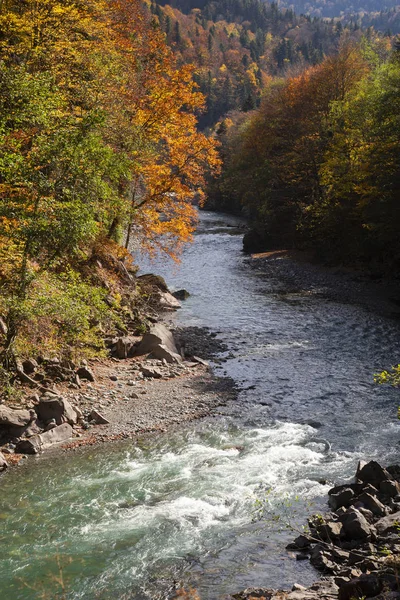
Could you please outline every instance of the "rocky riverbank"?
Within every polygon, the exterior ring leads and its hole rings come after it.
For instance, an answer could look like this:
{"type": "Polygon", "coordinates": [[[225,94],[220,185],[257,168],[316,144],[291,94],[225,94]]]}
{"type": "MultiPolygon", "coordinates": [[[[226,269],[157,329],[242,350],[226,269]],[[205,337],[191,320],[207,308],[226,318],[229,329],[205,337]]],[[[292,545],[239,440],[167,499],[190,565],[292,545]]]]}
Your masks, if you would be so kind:
{"type": "Polygon", "coordinates": [[[158,287],[160,298],[158,314],[152,313],[152,324],[144,336],[124,335],[108,340],[110,358],[84,361],[77,365],[53,359],[24,361],[23,367],[27,380],[21,388],[19,403],[0,404],[0,471],[15,464],[28,455],[36,455],[49,448],[60,447],[65,450],[104,441],[121,439],[152,431],[164,431],[167,427],[205,416],[218,406],[225,404],[235,394],[232,380],[216,378],[210,371],[207,361],[225,348],[213,333],[204,328],[190,327],[171,331],[161,322],[170,311],[179,308],[180,304],[169,292],[161,278],[152,277],[152,284],[158,287]]]}
{"type": "Polygon", "coordinates": [[[322,580],[307,588],[294,583],[291,591],[251,588],[231,597],[236,600],[264,599],[269,600],[361,600],[368,598],[379,600],[400,600],[400,466],[396,465],[384,468],[374,461],[367,463],[360,463],[353,481],[332,488],[328,493],[328,503],[332,511],[324,515],[314,515],[309,519],[308,526],[287,548],[289,552],[295,552],[297,560],[309,560],[314,567],[323,574],[322,580]]]}
{"type": "Polygon", "coordinates": [[[277,278],[277,294],[308,294],[328,298],[335,301],[361,305],[379,314],[400,317],[400,289],[399,282],[386,280],[378,282],[367,273],[340,267],[327,267],[315,262],[311,262],[308,255],[299,251],[278,250],[276,251],[253,254],[249,263],[252,268],[260,269],[271,278],[277,278]]]}

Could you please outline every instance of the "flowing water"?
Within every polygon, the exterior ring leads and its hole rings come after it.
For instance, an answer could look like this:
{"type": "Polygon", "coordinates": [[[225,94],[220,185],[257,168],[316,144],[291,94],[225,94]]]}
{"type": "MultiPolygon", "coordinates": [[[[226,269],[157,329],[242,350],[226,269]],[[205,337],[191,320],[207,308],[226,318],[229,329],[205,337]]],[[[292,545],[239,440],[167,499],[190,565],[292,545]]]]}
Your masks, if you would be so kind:
{"type": "Polygon", "coordinates": [[[300,526],[309,512],[324,510],[327,490],[332,482],[352,475],[359,457],[375,458],[385,463],[399,459],[400,426],[396,420],[397,391],[372,384],[373,373],[399,357],[399,324],[354,305],[343,304],[286,288],[282,283],[249,266],[241,251],[241,240],[233,218],[204,212],[194,244],[185,251],[180,268],[167,263],[152,266],[153,271],[162,273],[173,288],[186,287],[192,294],[175,317],[178,324],[209,326],[230,349],[226,362],[216,366],[217,372],[232,377],[241,390],[238,399],[229,403],[219,414],[168,433],[100,448],[91,448],[66,456],[46,455],[1,478],[0,513],[0,600],[30,600],[42,598],[95,599],[130,599],[167,598],[175,580],[197,589],[202,600],[213,600],[250,586],[288,587],[295,581],[306,584],[317,577],[308,563],[298,561],[284,550],[293,533],[285,525],[300,526]],[[262,507],[264,518],[258,519],[262,507]]]}

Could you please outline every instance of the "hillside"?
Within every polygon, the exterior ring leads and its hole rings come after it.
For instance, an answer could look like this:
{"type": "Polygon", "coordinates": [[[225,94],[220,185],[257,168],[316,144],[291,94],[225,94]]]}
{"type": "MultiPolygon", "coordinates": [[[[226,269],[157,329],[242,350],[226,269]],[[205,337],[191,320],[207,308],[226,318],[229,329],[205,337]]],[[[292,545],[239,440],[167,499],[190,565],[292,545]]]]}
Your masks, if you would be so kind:
{"type": "Polygon", "coordinates": [[[256,107],[259,103],[262,92],[273,76],[300,73],[306,66],[319,64],[324,56],[334,52],[341,35],[343,27],[306,16],[298,16],[291,10],[280,10],[275,3],[265,4],[257,0],[223,0],[219,2],[191,2],[187,0],[174,0],[173,5],[151,3],[151,11],[180,63],[193,63],[196,67],[195,79],[207,99],[206,113],[199,120],[201,127],[213,126],[224,114],[233,109],[247,111],[256,107]]]}

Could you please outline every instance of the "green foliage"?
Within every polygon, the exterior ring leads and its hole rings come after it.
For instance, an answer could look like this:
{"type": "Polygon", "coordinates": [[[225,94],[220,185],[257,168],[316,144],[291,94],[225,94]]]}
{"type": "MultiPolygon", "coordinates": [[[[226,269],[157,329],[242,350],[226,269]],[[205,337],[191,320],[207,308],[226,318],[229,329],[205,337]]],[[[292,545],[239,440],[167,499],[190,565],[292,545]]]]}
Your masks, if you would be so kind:
{"type": "Polygon", "coordinates": [[[388,58],[379,40],[373,44],[364,39],[362,44],[344,43],[336,56],[325,59],[321,65],[309,69],[300,76],[271,83],[265,93],[260,108],[248,117],[237,119],[235,124],[221,129],[224,165],[221,177],[210,187],[216,204],[235,211],[239,205],[255,224],[252,233],[245,237],[249,248],[256,251],[288,247],[305,247],[315,251],[319,258],[334,263],[348,263],[366,266],[378,273],[386,272],[397,273],[400,266],[400,242],[398,234],[400,215],[400,61],[396,49],[388,58]]]}

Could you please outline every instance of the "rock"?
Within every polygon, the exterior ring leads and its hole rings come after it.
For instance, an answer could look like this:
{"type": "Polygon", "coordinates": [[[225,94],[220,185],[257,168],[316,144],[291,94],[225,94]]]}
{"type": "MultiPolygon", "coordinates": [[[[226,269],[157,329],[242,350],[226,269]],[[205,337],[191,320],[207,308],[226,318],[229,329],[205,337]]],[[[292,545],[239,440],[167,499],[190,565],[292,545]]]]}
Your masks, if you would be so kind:
{"type": "Polygon", "coordinates": [[[294,541],[294,544],[296,548],[300,549],[309,548],[311,544],[311,543],[308,537],[303,535],[299,535],[294,541]]]}
{"type": "Polygon", "coordinates": [[[192,357],[194,361],[207,367],[209,366],[209,362],[199,357],[195,356],[192,357]]]}
{"type": "Polygon", "coordinates": [[[386,513],[385,506],[375,497],[368,493],[362,493],[357,499],[357,503],[355,504],[356,508],[358,508],[357,504],[361,503],[362,507],[370,511],[377,516],[384,516],[386,513]]]}
{"type": "Polygon", "coordinates": [[[167,329],[164,325],[157,323],[151,327],[148,333],[144,335],[139,345],[136,349],[134,354],[138,356],[152,353],[153,357],[158,346],[164,346],[171,354],[180,356],[179,355],[172,332],[167,329]]]}
{"type": "Polygon", "coordinates": [[[376,575],[366,574],[350,581],[341,586],[338,596],[339,600],[354,600],[364,598],[371,598],[382,592],[382,585],[376,575]]]}
{"type": "Polygon", "coordinates": [[[28,425],[32,419],[32,417],[29,410],[23,409],[13,409],[5,405],[0,405],[0,426],[9,428],[10,427],[24,427],[28,425]]]}
{"type": "Polygon", "coordinates": [[[160,292],[159,299],[160,304],[162,308],[170,310],[175,310],[179,308],[181,308],[181,304],[171,293],[167,292],[160,292]]]}
{"type": "Polygon", "coordinates": [[[347,508],[351,503],[355,496],[354,491],[350,488],[347,487],[336,493],[329,494],[329,498],[328,502],[330,507],[334,510],[337,510],[338,508],[345,507],[347,508]]]}
{"type": "Polygon", "coordinates": [[[343,527],[342,523],[338,521],[330,521],[322,525],[317,528],[317,532],[320,537],[323,541],[329,541],[333,539],[336,539],[340,537],[342,533],[343,527]]]}
{"type": "Polygon", "coordinates": [[[399,494],[400,494],[400,484],[396,481],[385,480],[380,483],[380,487],[379,488],[381,493],[385,496],[390,497],[388,498],[393,498],[399,494]]]}
{"type": "Polygon", "coordinates": [[[400,511],[384,517],[377,521],[375,525],[378,535],[385,535],[392,531],[398,532],[400,528],[400,511]]]}
{"type": "Polygon", "coordinates": [[[169,290],[164,278],[158,275],[152,274],[143,274],[145,275],[138,276],[137,279],[140,283],[144,283],[153,287],[155,287],[164,292],[168,292],[169,290]]]}
{"type": "Polygon", "coordinates": [[[24,373],[25,373],[29,375],[35,372],[35,371],[38,367],[38,363],[33,359],[28,359],[22,362],[22,364],[24,373]]]}
{"type": "Polygon", "coordinates": [[[3,454],[1,452],[0,455],[0,471],[2,471],[8,468],[8,464],[3,454]]]}
{"type": "Polygon", "coordinates": [[[48,431],[56,427],[57,425],[56,421],[55,419],[51,419],[47,424],[45,428],[45,431],[48,431]]]}
{"type": "Polygon", "coordinates": [[[95,379],[95,378],[93,373],[91,369],[90,369],[86,366],[82,366],[77,370],[76,374],[80,379],[84,379],[94,383],[95,379]]]}
{"type": "Polygon", "coordinates": [[[97,424],[109,424],[110,422],[99,412],[95,409],[93,409],[90,414],[89,417],[89,421],[93,421],[97,424]]]}
{"type": "Polygon", "coordinates": [[[37,454],[51,445],[69,440],[73,435],[73,428],[67,423],[63,423],[63,424],[43,433],[35,435],[28,439],[20,440],[16,447],[16,452],[26,454],[37,454]]]}
{"type": "Polygon", "coordinates": [[[369,483],[379,489],[381,482],[388,480],[393,480],[393,478],[387,470],[382,467],[375,461],[370,461],[370,462],[361,467],[357,474],[357,478],[365,483],[369,483]]]}
{"type": "Polygon", "coordinates": [[[150,357],[159,359],[160,360],[164,360],[170,364],[176,363],[175,364],[181,363],[182,359],[180,355],[169,350],[167,346],[161,345],[156,346],[152,352],[151,351],[150,357]]]}
{"type": "Polygon", "coordinates": [[[142,374],[146,377],[159,379],[163,377],[163,375],[161,371],[156,367],[149,367],[143,366],[142,369],[142,374]]]}
{"type": "Polygon", "coordinates": [[[364,539],[369,537],[373,531],[372,527],[370,526],[365,518],[357,509],[352,508],[347,510],[345,514],[340,517],[339,520],[343,525],[343,533],[347,539],[352,540],[364,539]]]}
{"type": "Polygon", "coordinates": [[[332,561],[330,555],[325,551],[325,547],[318,543],[313,549],[311,553],[310,561],[312,565],[323,572],[327,572],[334,573],[336,569],[336,564],[332,561]]]}
{"type": "Polygon", "coordinates": [[[184,289],[183,289],[175,291],[172,295],[178,300],[181,301],[183,301],[189,298],[190,297],[190,293],[186,290],[184,289]]]}
{"type": "Polygon", "coordinates": [[[69,402],[69,401],[61,397],[53,397],[51,398],[42,398],[39,403],[35,408],[38,417],[43,423],[47,423],[53,419],[54,419],[57,425],[60,425],[66,421],[72,425],[77,423],[78,417],[76,411],[69,402]]]}
{"type": "Polygon", "coordinates": [[[110,380],[116,382],[114,381],[118,381],[118,376],[114,375],[110,375],[109,378],[110,380]]]}
{"type": "Polygon", "coordinates": [[[134,350],[137,342],[137,338],[128,336],[126,337],[118,338],[116,342],[113,354],[120,360],[128,358],[134,354],[134,350]]]}

